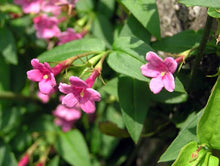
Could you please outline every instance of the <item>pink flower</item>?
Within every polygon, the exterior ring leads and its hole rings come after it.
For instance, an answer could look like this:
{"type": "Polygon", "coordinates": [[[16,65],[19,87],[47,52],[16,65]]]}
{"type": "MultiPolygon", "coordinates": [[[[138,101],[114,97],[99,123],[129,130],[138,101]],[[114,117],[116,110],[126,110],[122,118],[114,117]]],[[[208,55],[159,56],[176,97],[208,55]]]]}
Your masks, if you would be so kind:
{"type": "Polygon", "coordinates": [[[162,89],[164,87],[167,91],[172,92],[173,92],[175,88],[175,84],[173,74],[175,71],[177,67],[177,63],[172,57],[168,57],[164,59],[164,62],[156,53],[152,52],[148,52],[146,56],[146,59],[149,63],[146,64],[141,66],[141,71],[144,76],[150,77],[152,78],[150,82],[150,90],[155,94],[159,93],[162,89]]]}
{"type": "Polygon", "coordinates": [[[40,11],[40,7],[43,0],[14,0],[14,3],[22,6],[22,11],[23,9],[24,13],[35,13],[35,14],[39,12],[40,11]]]}
{"type": "Polygon", "coordinates": [[[49,101],[50,97],[49,95],[44,94],[39,91],[37,93],[38,98],[44,103],[47,103],[49,101]]]}
{"type": "Polygon", "coordinates": [[[58,87],[61,92],[68,95],[63,98],[62,103],[63,104],[68,107],[74,107],[79,105],[81,109],[85,112],[90,114],[95,112],[95,101],[100,101],[100,93],[95,90],[91,88],[91,86],[94,82],[96,80],[92,79],[89,79],[89,81],[84,81],[77,77],[73,76],[72,75],[69,79],[71,85],[68,85],[64,83],[60,83],[59,87],[58,87]]]}
{"type": "Polygon", "coordinates": [[[41,93],[48,95],[52,93],[53,93],[54,89],[55,85],[56,87],[56,82],[54,77],[54,73],[53,73],[51,68],[47,62],[41,63],[40,64],[38,59],[33,59],[32,58],[31,63],[34,69],[27,72],[27,76],[29,80],[36,82],[39,82],[39,89],[41,93]]]}
{"type": "Polygon", "coordinates": [[[60,33],[60,35],[58,37],[59,40],[58,45],[61,45],[70,41],[77,40],[77,39],[81,39],[83,36],[82,34],[78,33],[75,32],[74,29],[70,28],[66,28],[68,29],[64,32],[60,33]]]}
{"type": "Polygon", "coordinates": [[[28,154],[25,154],[18,163],[18,166],[26,166],[27,165],[29,161],[29,157],[28,154]]]}
{"type": "Polygon", "coordinates": [[[44,0],[41,5],[41,9],[42,11],[47,13],[51,13],[56,16],[58,16],[61,12],[61,7],[55,4],[60,3],[60,0],[44,0]]]}
{"type": "Polygon", "coordinates": [[[35,17],[33,21],[34,21],[34,26],[37,33],[36,34],[38,38],[40,38],[49,39],[50,38],[59,36],[60,32],[60,29],[58,27],[59,20],[55,17],[49,17],[46,15],[43,15],[35,17]]]}
{"type": "Polygon", "coordinates": [[[71,129],[76,121],[81,117],[81,113],[79,109],[80,108],[75,107],[71,108],[69,108],[64,105],[60,105],[62,104],[58,105],[56,109],[53,113],[53,114],[56,118],[55,120],[55,124],[58,124],[56,125],[61,126],[63,131],[65,132],[71,129]]]}

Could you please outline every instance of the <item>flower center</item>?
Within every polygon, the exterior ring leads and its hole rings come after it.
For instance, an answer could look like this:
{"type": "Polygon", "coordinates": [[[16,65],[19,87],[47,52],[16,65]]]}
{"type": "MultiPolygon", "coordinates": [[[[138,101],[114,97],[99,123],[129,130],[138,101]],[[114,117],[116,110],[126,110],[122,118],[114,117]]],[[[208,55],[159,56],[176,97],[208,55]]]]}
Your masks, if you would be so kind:
{"type": "Polygon", "coordinates": [[[167,72],[161,72],[161,76],[163,77],[166,73],[167,72]]]}
{"type": "Polygon", "coordinates": [[[48,79],[48,75],[44,75],[43,78],[44,79],[48,79]]]}
{"type": "Polygon", "coordinates": [[[80,93],[80,95],[83,99],[84,95],[84,91],[83,89],[80,93]]]}

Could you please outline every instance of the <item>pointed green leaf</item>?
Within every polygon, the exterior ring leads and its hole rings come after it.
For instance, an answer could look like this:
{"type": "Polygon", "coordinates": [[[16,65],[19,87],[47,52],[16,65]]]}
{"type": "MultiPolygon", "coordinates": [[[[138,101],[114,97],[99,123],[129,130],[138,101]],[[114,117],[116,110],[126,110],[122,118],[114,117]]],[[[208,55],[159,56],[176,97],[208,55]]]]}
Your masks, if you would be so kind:
{"type": "Polygon", "coordinates": [[[197,141],[196,131],[196,127],[198,120],[201,116],[201,112],[197,113],[199,114],[192,114],[185,122],[178,135],[175,139],[163,154],[160,158],[159,162],[164,162],[174,160],[177,158],[179,151],[180,153],[181,148],[187,144],[192,141],[197,141]]]}
{"type": "Polygon", "coordinates": [[[55,62],[65,60],[72,57],[88,52],[97,52],[103,51],[105,50],[105,46],[104,42],[98,39],[92,38],[85,38],[83,39],[72,41],[56,47],[51,50],[45,52],[40,55],[39,55],[38,59],[42,62],[55,62]]]}
{"type": "Polygon", "coordinates": [[[146,86],[145,82],[138,81],[129,77],[120,77],[119,80],[118,90],[119,100],[120,105],[124,122],[129,133],[134,142],[137,143],[141,134],[143,128],[143,124],[148,110],[150,100],[148,95],[147,93],[146,86]]]}
{"type": "Polygon", "coordinates": [[[121,3],[130,11],[145,28],[153,35],[157,38],[160,38],[160,31],[159,14],[158,16],[156,1],[154,0],[120,0],[121,3]]]}
{"type": "Polygon", "coordinates": [[[76,129],[66,132],[59,131],[58,134],[57,140],[55,144],[55,147],[60,156],[70,164],[76,166],[89,166],[91,165],[90,160],[88,149],[85,141],[83,136],[80,132],[79,130],[76,129]]]}
{"type": "Polygon", "coordinates": [[[202,163],[205,158],[205,156],[207,152],[203,147],[198,153],[198,157],[197,158],[193,158],[192,155],[198,148],[198,147],[197,143],[193,141],[194,142],[191,142],[184,146],[181,150],[176,160],[172,165],[173,166],[191,166],[196,165],[201,163],[202,160],[202,163]]]}
{"type": "Polygon", "coordinates": [[[132,37],[120,37],[115,40],[115,41],[113,45],[113,50],[108,57],[107,61],[110,67],[117,72],[134,78],[143,81],[149,81],[149,79],[143,76],[141,73],[140,67],[144,64],[146,63],[145,57],[147,52],[153,50],[150,46],[146,44],[142,41],[136,38],[132,37]]]}
{"type": "Polygon", "coordinates": [[[173,53],[179,53],[192,48],[198,44],[199,44],[202,35],[201,31],[196,32],[191,30],[188,30],[181,32],[175,35],[170,37],[166,37],[153,43],[152,46],[155,50],[163,51],[173,53]]]}
{"type": "Polygon", "coordinates": [[[121,52],[115,52],[117,51],[110,53],[108,57],[107,61],[109,65],[113,70],[117,72],[131,77],[139,80],[149,82],[149,78],[143,76],[141,72],[140,68],[144,63],[139,60],[135,58],[134,58],[128,54],[121,52]]]}
{"type": "Polygon", "coordinates": [[[140,39],[147,43],[150,43],[151,35],[144,27],[143,25],[139,23],[137,19],[132,15],[130,15],[127,21],[123,27],[120,33],[120,36],[132,36],[140,39]]]}
{"type": "Polygon", "coordinates": [[[220,122],[219,118],[220,114],[220,77],[219,77],[216,82],[212,90],[212,92],[210,96],[206,106],[205,107],[204,112],[198,124],[197,130],[198,138],[200,142],[200,143],[204,143],[209,145],[210,146],[215,149],[220,149],[220,129],[219,131],[220,126],[220,122]]]}
{"type": "Polygon", "coordinates": [[[187,6],[202,6],[207,7],[220,8],[220,0],[179,0],[179,2],[185,4],[187,6]]]}
{"type": "Polygon", "coordinates": [[[97,13],[95,18],[93,22],[91,30],[94,36],[98,38],[99,38],[104,41],[109,48],[110,48],[113,42],[113,29],[112,25],[107,17],[101,13],[97,13]]]}

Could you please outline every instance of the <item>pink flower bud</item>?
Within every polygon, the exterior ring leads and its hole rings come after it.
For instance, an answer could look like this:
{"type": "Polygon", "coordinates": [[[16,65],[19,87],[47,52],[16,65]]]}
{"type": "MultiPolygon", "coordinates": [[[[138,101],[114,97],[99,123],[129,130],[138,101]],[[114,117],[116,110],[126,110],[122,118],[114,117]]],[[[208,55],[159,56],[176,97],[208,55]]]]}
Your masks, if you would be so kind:
{"type": "Polygon", "coordinates": [[[29,161],[29,157],[28,154],[25,154],[18,163],[18,166],[26,166],[27,165],[29,161]]]}

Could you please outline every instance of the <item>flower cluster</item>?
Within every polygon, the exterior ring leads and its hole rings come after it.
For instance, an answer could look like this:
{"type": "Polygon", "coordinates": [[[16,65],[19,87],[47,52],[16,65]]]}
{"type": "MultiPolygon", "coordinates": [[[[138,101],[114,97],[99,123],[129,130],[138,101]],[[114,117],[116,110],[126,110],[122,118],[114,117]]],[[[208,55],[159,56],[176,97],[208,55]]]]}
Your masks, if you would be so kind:
{"type": "Polygon", "coordinates": [[[45,39],[47,41],[52,38],[56,38],[58,39],[58,43],[56,44],[60,45],[73,40],[80,39],[84,36],[84,32],[80,33],[74,32],[76,31],[72,28],[67,28],[66,31],[61,32],[59,25],[61,23],[65,20],[67,20],[67,18],[62,15],[62,8],[63,6],[67,6],[69,11],[68,12],[74,8],[77,1],[78,0],[70,0],[72,1],[64,0],[14,0],[15,5],[16,4],[21,5],[23,12],[26,14],[30,13],[36,15],[33,19],[34,27],[36,31],[36,36],[39,38],[45,39]]]}
{"type": "Polygon", "coordinates": [[[80,110],[82,110],[86,113],[90,114],[95,112],[95,102],[100,100],[101,96],[96,90],[92,89],[92,87],[96,79],[100,75],[100,70],[95,68],[91,75],[84,81],[79,78],[80,77],[72,76],[69,79],[70,85],[63,83],[59,83],[58,87],[55,78],[56,74],[57,75],[64,69],[69,65],[67,61],[62,62],[58,64],[52,68],[50,66],[47,62],[40,63],[38,59],[32,59],[31,62],[33,69],[28,71],[27,72],[27,78],[32,81],[38,82],[39,89],[38,96],[42,101],[44,103],[48,102],[50,96],[58,90],[66,95],[60,99],[62,104],[58,105],[53,114],[56,117],[55,122],[58,125],[62,127],[63,131],[67,131],[71,129],[76,121],[82,116],[80,110]]]}

